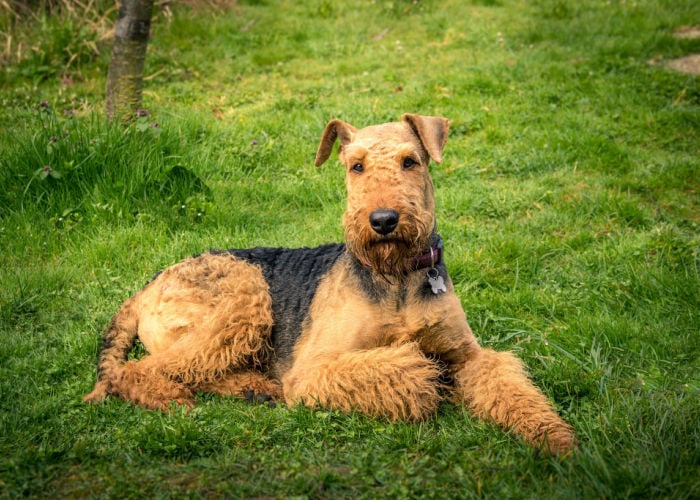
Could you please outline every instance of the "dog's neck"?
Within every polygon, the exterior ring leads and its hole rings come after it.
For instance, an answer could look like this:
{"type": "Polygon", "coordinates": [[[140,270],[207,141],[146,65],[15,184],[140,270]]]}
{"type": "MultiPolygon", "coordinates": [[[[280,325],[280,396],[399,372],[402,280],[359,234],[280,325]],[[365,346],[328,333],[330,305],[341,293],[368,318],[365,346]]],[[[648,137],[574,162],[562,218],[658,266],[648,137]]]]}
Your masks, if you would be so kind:
{"type": "Polygon", "coordinates": [[[413,258],[412,262],[411,270],[430,269],[434,268],[442,262],[443,246],[443,242],[440,236],[435,232],[433,232],[430,237],[428,250],[420,255],[413,258]]]}
{"type": "Polygon", "coordinates": [[[430,292],[431,288],[428,278],[429,273],[435,276],[441,276],[443,280],[447,281],[447,271],[443,261],[443,243],[441,237],[434,231],[431,235],[428,242],[428,248],[419,255],[412,258],[407,272],[394,274],[383,274],[372,268],[361,263],[352,253],[348,253],[350,260],[350,271],[358,280],[358,285],[372,300],[380,300],[387,299],[393,296],[401,303],[404,299],[409,287],[420,283],[420,287],[424,289],[425,295],[438,294],[434,292],[430,292]],[[416,276],[421,276],[417,281],[416,276]]]}

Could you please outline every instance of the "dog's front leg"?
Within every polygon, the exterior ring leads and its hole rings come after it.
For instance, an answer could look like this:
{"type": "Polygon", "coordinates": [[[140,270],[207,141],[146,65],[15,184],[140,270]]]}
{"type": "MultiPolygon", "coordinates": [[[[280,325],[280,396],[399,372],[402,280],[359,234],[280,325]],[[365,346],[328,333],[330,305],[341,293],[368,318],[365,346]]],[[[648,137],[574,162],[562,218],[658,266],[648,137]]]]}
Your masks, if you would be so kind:
{"type": "Polygon", "coordinates": [[[546,452],[564,454],[575,448],[577,444],[572,428],[561,419],[548,399],[531,381],[521,361],[510,352],[498,352],[480,347],[471,331],[461,307],[456,301],[453,306],[445,309],[435,334],[423,340],[424,349],[437,353],[447,365],[454,382],[453,397],[464,402],[475,415],[494,422],[507,429],[511,429],[528,441],[546,452]]]}
{"type": "Polygon", "coordinates": [[[356,411],[393,420],[420,420],[435,413],[440,396],[436,387],[440,372],[436,364],[425,356],[416,341],[400,345],[322,354],[314,357],[297,359],[294,365],[282,379],[285,399],[289,405],[300,403],[313,407],[317,406],[346,411],[356,411]]]}
{"type": "Polygon", "coordinates": [[[560,418],[547,398],[530,380],[521,361],[509,352],[497,352],[490,349],[478,348],[462,366],[452,366],[455,385],[455,395],[462,400],[477,416],[494,421],[505,428],[510,428],[544,451],[556,454],[562,454],[576,448],[576,441],[572,428],[560,418]]]}

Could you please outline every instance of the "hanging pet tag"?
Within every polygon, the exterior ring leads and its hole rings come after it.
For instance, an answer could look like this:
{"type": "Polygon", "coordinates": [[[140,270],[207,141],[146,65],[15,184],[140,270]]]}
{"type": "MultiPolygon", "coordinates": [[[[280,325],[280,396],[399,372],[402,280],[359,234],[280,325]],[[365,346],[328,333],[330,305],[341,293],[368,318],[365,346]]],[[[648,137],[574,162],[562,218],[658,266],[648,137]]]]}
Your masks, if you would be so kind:
{"type": "Polygon", "coordinates": [[[441,293],[445,293],[447,290],[443,278],[439,273],[437,269],[432,268],[427,272],[428,283],[430,284],[433,294],[437,295],[441,293]]]}

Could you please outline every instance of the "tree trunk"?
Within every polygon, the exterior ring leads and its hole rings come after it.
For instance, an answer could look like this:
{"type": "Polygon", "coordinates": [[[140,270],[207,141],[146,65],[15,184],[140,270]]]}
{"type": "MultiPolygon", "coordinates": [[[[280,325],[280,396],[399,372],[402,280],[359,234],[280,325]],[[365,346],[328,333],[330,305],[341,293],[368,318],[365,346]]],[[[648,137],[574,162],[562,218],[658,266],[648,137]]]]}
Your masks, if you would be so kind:
{"type": "Polygon", "coordinates": [[[111,54],[106,87],[106,112],[110,121],[117,120],[127,121],[133,118],[135,112],[141,105],[142,88],[144,64],[153,8],[154,0],[122,0],[115,29],[114,42],[111,54]]]}

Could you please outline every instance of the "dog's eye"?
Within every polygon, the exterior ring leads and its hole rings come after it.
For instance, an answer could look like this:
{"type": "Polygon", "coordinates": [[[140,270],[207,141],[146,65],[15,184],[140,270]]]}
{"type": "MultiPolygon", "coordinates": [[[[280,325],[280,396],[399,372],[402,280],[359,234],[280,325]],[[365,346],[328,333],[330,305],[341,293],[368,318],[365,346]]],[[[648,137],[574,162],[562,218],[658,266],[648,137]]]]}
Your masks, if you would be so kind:
{"type": "Polygon", "coordinates": [[[352,166],[352,170],[356,173],[361,173],[364,171],[364,167],[360,162],[356,163],[352,166]]]}
{"type": "Polygon", "coordinates": [[[414,159],[410,157],[405,157],[402,163],[402,168],[406,170],[408,170],[414,167],[417,163],[414,159]]]}

